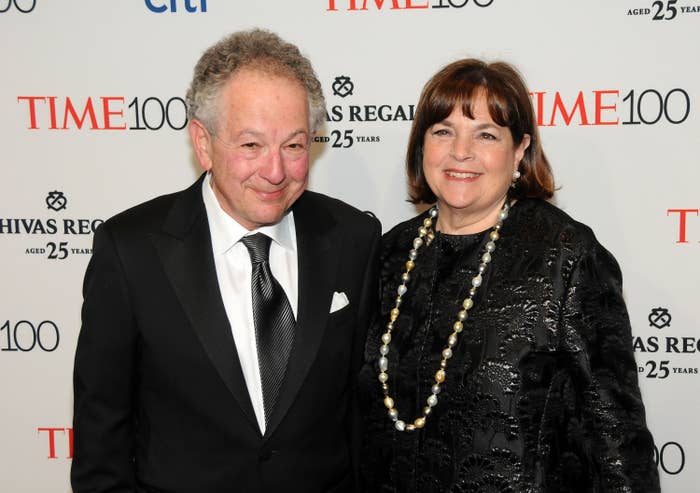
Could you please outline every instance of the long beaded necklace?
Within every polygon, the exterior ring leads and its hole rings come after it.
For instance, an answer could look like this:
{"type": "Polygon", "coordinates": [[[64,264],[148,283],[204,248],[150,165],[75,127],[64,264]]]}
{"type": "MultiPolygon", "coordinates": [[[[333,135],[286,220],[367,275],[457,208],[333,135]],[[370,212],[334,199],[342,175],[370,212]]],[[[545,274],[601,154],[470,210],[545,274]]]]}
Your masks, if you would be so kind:
{"type": "Polygon", "coordinates": [[[468,296],[462,301],[462,308],[457,314],[457,319],[452,326],[453,331],[447,339],[447,346],[442,350],[440,367],[436,372],[434,378],[435,382],[432,387],[421,416],[414,419],[413,423],[407,423],[399,418],[399,413],[395,406],[395,401],[390,395],[388,382],[389,378],[388,365],[389,344],[391,340],[396,321],[399,315],[403,295],[408,291],[407,284],[410,280],[410,273],[415,267],[415,262],[418,256],[418,250],[424,245],[429,245],[434,237],[432,226],[438,215],[438,207],[432,207],[418,230],[418,235],[413,241],[412,248],[409,252],[409,258],[405,265],[405,271],[400,278],[402,282],[398,287],[394,306],[391,310],[385,333],[381,336],[380,357],[378,361],[380,371],[378,378],[381,383],[384,397],[383,402],[388,411],[388,416],[394,423],[395,429],[399,431],[413,431],[424,427],[433,407],[437,405],[441,386],[445,380],[447,363],[453,354],[452,348],[457,344],[459,335],[463,330],[469,311],[474,305],[473,299],[483,280],[483,274],[491,260],[491,255],[495,248],[495,243],[500,237],[499,232],[505,219],[507,218],[510,207],[507,200],[498,215],[498,221],[489,234],[489,239],[480,260],[477,274],[472,278],[468,296]]]}

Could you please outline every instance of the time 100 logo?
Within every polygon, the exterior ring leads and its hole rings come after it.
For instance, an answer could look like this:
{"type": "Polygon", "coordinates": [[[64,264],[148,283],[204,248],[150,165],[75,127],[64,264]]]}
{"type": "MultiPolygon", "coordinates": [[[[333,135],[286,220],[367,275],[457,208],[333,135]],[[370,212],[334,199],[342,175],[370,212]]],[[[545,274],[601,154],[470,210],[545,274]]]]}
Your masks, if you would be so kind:
{"type": "Polygon", "coordinates": [[[58,348],[60,341],[60,335],[58,325],[54,322],[49,320],[45,320],[37,324],[27,320],[22,320],[15,322],[6,319],[0,326],[0,351],[12,351],[29,352],[37,349],[46,352],[53,352],[58,348]]]}
{"type": "Polygon", "coordinates": [[[22,13],[30,13],[35,9],[36,5],[36,0],[0,0],[0,13],[4,13],[9,11],[12,9],[18,11],[22,13]]]}
{"type": "Polygon", "coordinates": [[[654,447],[654,460],[657,466],[664,472],[669,475],[677,475],[683,471],[685,464],[685,453],[683,447],[677,442],[672,441],[664,443],[660,448],[656,444],[654,447]]]}

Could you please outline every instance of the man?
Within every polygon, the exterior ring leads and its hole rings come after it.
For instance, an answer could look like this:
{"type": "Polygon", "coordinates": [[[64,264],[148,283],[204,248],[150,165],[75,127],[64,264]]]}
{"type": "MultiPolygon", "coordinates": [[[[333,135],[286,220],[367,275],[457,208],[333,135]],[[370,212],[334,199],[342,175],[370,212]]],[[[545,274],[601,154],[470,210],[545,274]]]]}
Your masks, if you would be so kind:
{"type": "Polygon", "coordinates": [[[380,227],[376,220],[339,201],[306,190],[311,139],[326,114],[321,87],[308,60],[294,46],[263,30],[236,33],[210,48],[198,62],[188,95],[189,131],[197,160],[206,173],[189,189],[142,204],[110,219],[95,233],[93,255],[85,276],[83,320],[75,361],[74,459],[71,475],[74,492],[353,492],[356,447],[354,389],[368,319],[375,299],[376,253],[380,227]]]}

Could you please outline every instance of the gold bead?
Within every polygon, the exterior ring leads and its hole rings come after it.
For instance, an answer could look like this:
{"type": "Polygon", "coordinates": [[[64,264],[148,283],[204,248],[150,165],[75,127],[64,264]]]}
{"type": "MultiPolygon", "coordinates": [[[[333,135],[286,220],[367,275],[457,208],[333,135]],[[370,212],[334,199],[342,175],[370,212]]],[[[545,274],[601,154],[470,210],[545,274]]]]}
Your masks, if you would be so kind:
{"type": "Polygon", "coordinates": [[[390,312],[390,316],[391,322],[394,322],[397,318],[399,314],[399,309],[397,308],[393,308],[390,312]]]}
{"type": "Polygon", "coordinates": [[[435,375],[435,380],[437,383],[441,383],[444,382],[446,375],[444,370],[442,369],[440,370],[438,370],[435,375]]]}
{"type": "Polygon", "coordinates": [[[407,424],[405,428],[406,431],[414,431],[415,429],[416,428],[414,424],[407,424]]]}
{"type": "Polygon", "coordinates": [[[415,262],[411,260],[410,260],[405,263],[406,268],[407,272],[410,272],[415,266],[415,262]]]}
{"type": "Polygon", "coordinates": [[[387,396],[386,398],[385,396],[384,403],[385,407],[390,410],[391,409],[394,407],[394,401],[391,397],[387,396]]]}
{"type": "Polygon", "coordinates": [[[414,422],[414,426],[419,429],[424,427],[426,421],[424,417],[419,417],[421,418],[417,418],[414,422]]]}

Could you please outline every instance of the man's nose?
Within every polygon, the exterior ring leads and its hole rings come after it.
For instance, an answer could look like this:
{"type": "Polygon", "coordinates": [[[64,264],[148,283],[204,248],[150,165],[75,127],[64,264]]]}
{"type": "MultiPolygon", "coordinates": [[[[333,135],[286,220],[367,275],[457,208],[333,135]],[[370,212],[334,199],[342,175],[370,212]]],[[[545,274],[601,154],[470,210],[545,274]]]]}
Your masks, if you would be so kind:
{"type": "Polygon", "coordinates": [[[260,176],[273,184],[279,184],[284,180],[285,176],[284,164],[282,155],[280,149],[270,150],[265,159],[265,161],[259,171],[260,176]]]}

